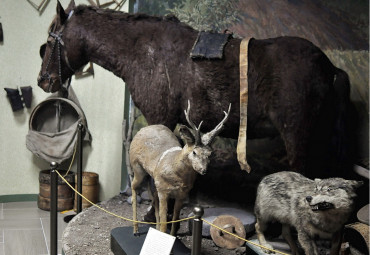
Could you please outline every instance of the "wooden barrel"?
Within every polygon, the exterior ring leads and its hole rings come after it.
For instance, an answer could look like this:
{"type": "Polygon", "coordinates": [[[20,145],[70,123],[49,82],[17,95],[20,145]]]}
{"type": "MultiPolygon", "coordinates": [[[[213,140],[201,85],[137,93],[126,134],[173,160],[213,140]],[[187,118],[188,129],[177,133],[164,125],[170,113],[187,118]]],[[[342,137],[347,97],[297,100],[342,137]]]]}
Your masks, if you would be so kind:
{"type": "MultiPolygon", "coordinates": [[[[39,174],[39,192],[37,204],[40,209],[50,211],[50,192],[51,188],[50,181],[51,178],[50,173],[51,170],[42,170],[39,174]]],[[[57,205],[58,211],[70,210],[73,209],[74,193],[72,189],[58,176],[58,207],[57,205]]],[[[74,172],[70,172],[63,178],[72,185],[74,185],[74,172]]],[[[63,177],[67,171],[61,170],[57,170],[63,177]]]]}
{"type": "MultiPolygon", "coordinates": [[[[99,195],[99,176],[97,173],[91,172],[82,172],[82,195],[92,202],[95,203],[99,202],[98,201],[99,195]]],[[[91,204],[83,198],[82,199],[82,210],[91,206],[91,204]]],[[[77,194],[75,194],[74,209],[76,212],[77,208],[77,194]]],[[[75,177],[75,187],[77,191],[77,174],[75,177]]]]}

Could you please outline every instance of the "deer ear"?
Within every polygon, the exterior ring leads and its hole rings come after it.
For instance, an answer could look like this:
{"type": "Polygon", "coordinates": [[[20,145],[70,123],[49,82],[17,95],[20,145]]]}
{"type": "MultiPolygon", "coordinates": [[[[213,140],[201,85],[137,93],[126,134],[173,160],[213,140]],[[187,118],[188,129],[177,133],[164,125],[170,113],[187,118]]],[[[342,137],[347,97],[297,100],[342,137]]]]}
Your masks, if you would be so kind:
{"type": "Polygon", "coordinates": [[[61,25],[63,25],[67,19],[68,17],[68,16],[65,12],[65,11],[62,6],[60,2],[58,0],[57,5],[57,16],[59,20],[61,25]]]}
{"type": "Polygon", "coordinates": [[[195,142],[195,138],[193,134],[190,129],[186,126],[184,125],[180,125],[179,130],[179,131],[181,138],[184,142],[185,143],[189,145],[193,145],[195,142]]]}

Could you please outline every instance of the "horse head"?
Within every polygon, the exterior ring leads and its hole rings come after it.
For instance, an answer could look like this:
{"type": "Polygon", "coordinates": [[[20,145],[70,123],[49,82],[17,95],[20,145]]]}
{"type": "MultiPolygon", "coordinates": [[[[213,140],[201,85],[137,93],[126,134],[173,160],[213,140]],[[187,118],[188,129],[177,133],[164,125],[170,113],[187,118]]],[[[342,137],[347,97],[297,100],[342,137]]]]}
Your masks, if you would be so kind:
{"type": "Polygon", "coordinates": [[[71,0],[67,9],[65,11],[59,1],[57,4],[57,14],[49,28],[47,43],[43,44],[40,48],[40,54],[42,61],[41,69],[38,78],[38,86],[47,92],[55,92],[61,89],[63,84],[82,66],[81,62],[82,58],[78,48],[78,44],[75,43],[76,40],[72,41],[72,37],[68,35],[67,28],[72,26],[70,24],[72,19],[75,6],[74,0],[71,0]]]}

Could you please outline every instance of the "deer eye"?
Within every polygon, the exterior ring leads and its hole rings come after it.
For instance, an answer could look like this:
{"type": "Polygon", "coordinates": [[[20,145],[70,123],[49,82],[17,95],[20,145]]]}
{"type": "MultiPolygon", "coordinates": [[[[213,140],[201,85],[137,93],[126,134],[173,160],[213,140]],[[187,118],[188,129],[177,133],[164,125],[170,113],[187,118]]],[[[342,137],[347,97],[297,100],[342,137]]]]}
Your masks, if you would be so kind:
{"type": "Polygon", "coordinates": [[[191,152],[194,154],[192,155],[196,155],[196,152],[195,151],[191,152]]]}
{"type": "Polygon", "coordinates": [[[333,188],[329,187],[328,186],[327,191],[331,191],[332,189],[333,188]]]}

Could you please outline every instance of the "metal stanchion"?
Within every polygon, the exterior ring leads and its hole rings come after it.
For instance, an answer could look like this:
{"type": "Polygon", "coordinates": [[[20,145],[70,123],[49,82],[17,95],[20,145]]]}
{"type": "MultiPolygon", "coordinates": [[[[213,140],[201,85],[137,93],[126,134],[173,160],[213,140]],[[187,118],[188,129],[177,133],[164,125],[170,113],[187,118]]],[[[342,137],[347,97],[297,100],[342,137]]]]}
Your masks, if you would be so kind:
{"type": "Polygon", "coordinates": [[[200,255],[201,253],[202,230],[202,225],[203,221],[201,219],[204,213],[204,211],[202,207],[198,206],[194,208],[193,212],[195,216],[194,220],[193,218],[192,237],[193,235],[192,240],[193,245],[192,248],[191,255],[200,255]]]}
{"type": "Polygon", "coordinates": [[[55,162],[51,162],[50,166],[51,168],[51,179],[50,184],[51,182],[50,203],[50,254],[52,255],[56,255],[58,254],[57,249],[57,238],[58,224],[57,220],[58,200],[58,175],[56,171],[57,169],[58,164],[55,162]]]}
{"type": "MultiPolygon", "coordinates": [[[[77,164],[77,190],[81,195],[82,193],[82,157],[83,152],[82,137],[83,126],[80,122],[78,125],[78,139],[77,143],[78,149],[78,155],[79,153],[77,164]]],[[[81,212],[82,210],[82,198],[81,196],[77,196],[77,203],[76,201],[77,207],[77,214],[81,212]]]]}

